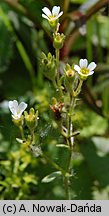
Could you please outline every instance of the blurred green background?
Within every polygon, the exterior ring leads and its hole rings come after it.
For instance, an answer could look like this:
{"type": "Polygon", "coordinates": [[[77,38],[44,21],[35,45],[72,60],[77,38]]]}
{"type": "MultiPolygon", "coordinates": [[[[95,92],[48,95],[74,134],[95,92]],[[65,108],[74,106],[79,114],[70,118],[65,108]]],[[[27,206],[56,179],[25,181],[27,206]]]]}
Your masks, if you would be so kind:
{"type": "Polygon", "coordinates": [[[64,183],[60,176],[47,184],[41,181],[45,176],[56,170],[43,159],[35,157],[30,151],[16,141],[16,137],[20,137],[18,129],[14,127],[8,107],[8,101],[15,99],[20,101],[24,101],[29,104],[28,108],[33,107],[39,110],[40,117],[36,135],[37,137],[37,142],[48,155],[50,157],[64,168],[66,163],[67,151],[55,146],[59,143],[63,142],[62,138],[59,134],[49,106],[52,97],[55,93],[51,83],[43,72],[41,67],[40,60],[41,52],[49,53],[49,51],[54,55],[54,50],[52,46],[52,34],[48,22],[41,17],[43,7],[46,6],[51,9],[55,5],[60,5],[61,9],[64,13],[60,20],[61,24],[60,29],[66,36],[66,40],[60,55],[61,67],[67,62],[70,63],[78,62],[80,58],[87,58],[89,62],[95,61],[97,65],[94,75],[84,82],[83,88],[78,102],[74,119],[74,128],[80,130],[80,134],[75,140],[75,146],[73,155],[72,170],[73,177],[71,179],[71,199],[109,199],[109,5],[108,0],[30,0],[1,0],[0,3],[0,199],[42,199],[65,199],[64,192],[64,183]]]}

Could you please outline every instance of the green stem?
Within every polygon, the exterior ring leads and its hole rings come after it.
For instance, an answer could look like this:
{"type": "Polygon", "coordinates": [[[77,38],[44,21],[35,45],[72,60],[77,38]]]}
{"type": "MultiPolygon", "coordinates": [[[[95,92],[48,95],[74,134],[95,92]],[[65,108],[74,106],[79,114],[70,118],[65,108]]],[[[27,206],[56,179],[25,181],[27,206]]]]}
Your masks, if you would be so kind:
{"type": "Polygon", "coordinates": [[[70,113],[69,120],[69,129],[67,141],[68,140],[67,142],[69,143],[69,156],[67,166],[67,172],[71,171],[70,170],[70,167],[72,158],[73,144],[74,140],[71,139],[73,138],[74,139],[72,136],[71,138],[72,131],[73,133],[72,119],[71,120],[72,115],[70,113]]]}
{"type": "Polygon", "coordinates": [[[66,141],[67,139],[67,144],[69,147],[69,154],[67,164],[66,173],[65,178],[64,176],[65,191],[66,195],[66,199],[70,199],[70,193],[69,188],[70,190],[69,185],[70,177],[71,176],[66,174],[69,173],[70,174],[70,171],[72,159],[73,146],[74,142],[74,137],[72,137],[73,132],[72,117],[75,105],[76,95],[77,97],[80,92],[83,81],[82,79],[81,79],[76,89],[73,93],[73,95],[71,94],[69,94],[69,105],[70,103],[68,111],[66,114],[67,130],[67,134],[66,141]]]}
{"type": "Polygon", "coordinates": [[[62,3],[63,7],[63,10],[65,14],[68,10],[70,2],[70,0],[64,0],[64,4],[62,1],[63,5],[62,3]]]}
{"type": "Polygon", "coordinates": [[[30,144],[35,144],[35,134],[34,130],[29,131],[31,132],[32,143],[30,144]]]}
{"type": "Polygon", "coordinates": [[[66,175],[64,178],[65,191],[66,199],[69,200],[70,200],[69,186],[69,179],[66,175]]]}
{"type": "Polygon", "coordinates": [[[79,82],[79,83],[76,89],[73,93],[73,96],[76,97],[77,97],[81,90],[82,84],[83,84],[83,80],[81,78],[79,82]]]}
{"type": "Polygon", "coordinates": [[[66,170],[66,175],[64,177],[64,181],[65,189],[66,199],[68,199],[69,201],[70,197],[70,192],[69,183],[70,179],[68,178],[71,177],[67,175],[68,172],[70,175],[70,170],[72,158],[73,146],[73,142],[72,138],[73,139],[72,135],[73,131],[72,120],[72,116],[74,108],[75,102],[75,98],[71,95],[69,95],[70,99],[69,102],[70,104],[68,112],[66,114],[67,134],[66,141],[67,139],[67,144],[69,147],[69,154],[67,164],[66,170]]]}
{"type": "Polygon", "coordinates": [[[63,97],[63,95],[61,85],[59,74],[58,67],[59,69],[59,49],[56,49],[56,77],[58,90],[61,98],[63,97]]]}
{"type": "Polygon", "coordinates": [[[22,140],[26,140],[25,139],[23,128],[22,126],[19,126],[19,129],[21,134],[22,140]]]}

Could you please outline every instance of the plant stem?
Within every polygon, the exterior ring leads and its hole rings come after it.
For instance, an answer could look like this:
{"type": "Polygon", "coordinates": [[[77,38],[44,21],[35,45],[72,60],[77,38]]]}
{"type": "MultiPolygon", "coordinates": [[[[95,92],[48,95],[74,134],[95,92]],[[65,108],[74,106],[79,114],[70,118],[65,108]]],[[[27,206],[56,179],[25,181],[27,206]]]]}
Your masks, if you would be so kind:
{"type": "Polygon", "coordinates": [[[74,141],[74,136],[72,136],[73,132],[72,117],[74,110],[76,97],[77,97],[81,90],[81,85],[82,87],[83,80],[81,79],[76,89],[73,93],[74,94],[69,94],[69,105],[68,112],[66,114],[67,131],[67,135],[66,140],[67,138],[67,144],[69,147],[69,154],[67,163],[66,174],[64,177],[65,191],[66,195],[66,199],[68,199],[69,201],[70,197],[69,184],[70,178],[69,180],[70,176],[70,169],[72,160],[72,156],[74,141]]]}
{"type": "Polygon", "coordinates": [[[69,180],[68,176],[65,176],[64,179],[65,191],[66,199],[69,200],[70,200],[69,186],[69,180]]]}
{"type": "Polygon", "coordinates": [[[80,79],[79,83],[76,89],[73,93],[74,97],[75,97],[80,93],[83,82],[83,81],[84,80],[80,79]]]}
{"type": "Polygon", "coordinates": [[[25,139],[23,128],[22,126],[19,126],[20,131],[22,139],[22,140],[26,140],[25,139]]]}
{"type": "Polygon", "coordinates": [[[63,0],[65,1],[61,3],[61,6],[65,14],[67,12],[69,7],[70,1],[71,0],[63,0]]]}
{"type": "Polygon", "coordinates": [[[67,134],[66,141],[67,139],[67,144],[69,147],[69,154],[67,163],[66,174],[64,177],[64,181],[65,189],[66,199],[70,200],[68,199],[70,199],[69,182],[70,175],[67,174],[70,174],[70,169],[72,158],[73,147],[74,137],[72,137],[73,129],[72,120],[72,116],[74,108],[75,102],[75,98],[71,95],[69,95],[70,99],[69,103],[70,103],[69,109],[67,113],[66,114],[67,134]]]}
{"type": "Polygon", "coordinates": [[[59,70],[58,72],[59,66],[59,49],[56,49],[56,78],[58,89],[60,96],[60,97],[64,97],[63,96],[61,85],[59,74],[59,70]]]}
{"type": "Polygon", "coordinates": [[[34,130],[31,130],[31,133],[32,143],[30,143],[34,145],[35,143],[35,134],[34,130]]]}

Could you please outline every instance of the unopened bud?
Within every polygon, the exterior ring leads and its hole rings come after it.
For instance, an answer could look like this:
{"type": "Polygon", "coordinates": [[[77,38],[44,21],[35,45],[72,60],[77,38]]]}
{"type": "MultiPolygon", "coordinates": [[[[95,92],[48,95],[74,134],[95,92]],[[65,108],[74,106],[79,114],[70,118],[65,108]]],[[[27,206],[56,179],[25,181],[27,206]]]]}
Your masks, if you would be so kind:
{"type": "Polygon", "coordinates": [[[54,35],[54,39],[53,44],[54,48],[59,49],[61,49],[63,45],[65,39],[65,35],[62,33],[63,34],[57,33],[55,34],[54,35]]]}
{"type": "Polygon", "coordinates": [[[34,130],[37,125],[38,117],[38,111],[36,111],[36,114],[34,108],[31,108],[29,112],[29,115],[26,111],[24,114],[25,114],[25,121],[27,126],[30,130],[34,130]]]}
{"type": "Polygon", "coordinates": [[[72,67],[71,69],[71,67],[68,63],[65,68],[65,73],[67,77],[74,77],[75,73],[75,71],[74,71],[72,67]]]}

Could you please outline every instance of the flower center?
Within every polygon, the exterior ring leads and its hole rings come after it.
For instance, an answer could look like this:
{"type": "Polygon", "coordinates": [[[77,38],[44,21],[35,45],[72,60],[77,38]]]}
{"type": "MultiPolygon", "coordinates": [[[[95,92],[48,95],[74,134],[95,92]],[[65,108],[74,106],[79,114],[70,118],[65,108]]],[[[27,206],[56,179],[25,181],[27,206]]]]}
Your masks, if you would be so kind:
{"type": "Polygon", "coordinates": [[[84,67],[82,68],[81,68],[80,72],[83,74],[87,75],[88,73],[89,75],[89,69],[84,67]]]}
{"type": "Polygon", "coordinates": [[[52,20],[53,18],[53,21],[55,17],[56,19],[56,15],[49,15],[49,19],[52,20]]]}

